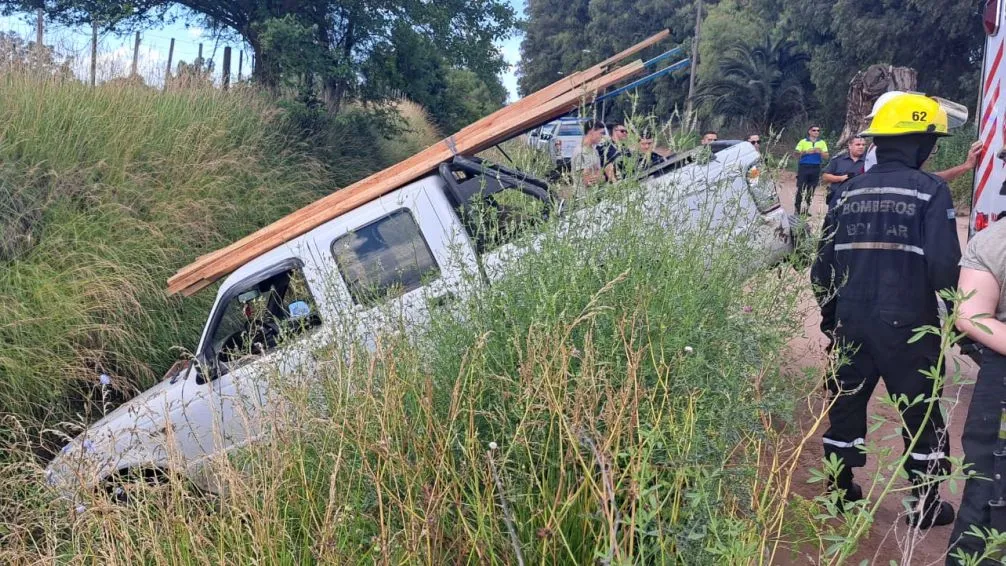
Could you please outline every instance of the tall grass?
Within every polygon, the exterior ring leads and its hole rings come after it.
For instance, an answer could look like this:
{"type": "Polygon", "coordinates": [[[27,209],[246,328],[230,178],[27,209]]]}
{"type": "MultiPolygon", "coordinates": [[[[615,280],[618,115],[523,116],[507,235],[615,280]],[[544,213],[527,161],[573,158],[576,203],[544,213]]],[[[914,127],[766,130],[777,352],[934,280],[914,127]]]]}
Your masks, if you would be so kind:
{"type": "Polygon", "coordinates": [[[36,465],[11,465],[9,475],[23,478],[5,488],[25,494],[5,510],[9,527],[0,560],[116,564],[197,564],[212,563],[325,564],[386,563],[727,564],[771,561],[786,490],[762,478],[763,459],[778,435],[772,423],[785,422],[806,385],[789,381],[778,369],[783,344],[793,334],[797,274],[785,267],[766,272],[751,271],[758,253],[742,215],[710,195],[735,221],[724,226],[692,222],[690,211],[672,203],[654,203],[647,189],[614,186],[606,206],[553,223],[537,241],[536,252],[516,259],[506,275],[453,310],[436,313],[430,325],[412,339],[385,333],[372,354],[344,340],[315,355],[322,361],[309,380],[276,375],[275,390],[286,400],[273,415],[273,436],[213,466],[226,494],[208,499],[175,480],[151,488],[130,485],[130,503],[116,506],[97,496],[76,510],[31,484],[41,484],[36,465]],[[602,236],[583,237],[586,226],[608,226],[602,236]]]}
{"type": "MultiPolygon", "coordinates": [[[[81,402],[101,374],[111,376],[115,396],[148,386],[178,356],[177,347],[193,348],[213,293],[182,300],[165,296],[165,278],[197,256],[238,238],[337,188],[329,171],[339,163],[322,163],[304,156],[280,133],[283,115],[263,97],[246,88],[224,93],[211,89],[159,91],[128,83],[89,88],[79,83],[38,80],[18,74],[0,76],[0,220],[0,348],[0,412],[28,416],[37,423],[87,409],[81,402]]],[[[412,116],[421,137],[427,134],[422,116],[412,116]]],[[[344,177],[362,176],[364,172],[341,169],[344,177]]],[[[380,141],[391,150],[395,143],[380,141]]]]}

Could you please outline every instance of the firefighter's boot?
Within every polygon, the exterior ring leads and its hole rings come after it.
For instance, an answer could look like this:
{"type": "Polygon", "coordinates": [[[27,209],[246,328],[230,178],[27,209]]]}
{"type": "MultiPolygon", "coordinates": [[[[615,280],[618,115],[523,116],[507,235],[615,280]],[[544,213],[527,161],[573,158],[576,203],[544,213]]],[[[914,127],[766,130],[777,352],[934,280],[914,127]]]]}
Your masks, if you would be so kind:
{"type": "Polygon", "coordinates": [[[853,474],[851,469],[846,467],[838,475],[834,480],[829,480],[828,489],[828,493],[838,492],[840,495],[837,505],[839,509],[844,512],[846,503],[853,503],[863,499],[863,495],[861,487],[853,481],[853,474]]]}
{"type": "Polygon", "coordinates": [[[913,488],[913,493],[922,504],[916,503],[913,509],[906,518],[906,523],[913,528],[928,529],[932,527],[948,525],[954,522],[955,516],[955,510],[949,502],[941,501],[934,485],[924,488],[913,488]]]}

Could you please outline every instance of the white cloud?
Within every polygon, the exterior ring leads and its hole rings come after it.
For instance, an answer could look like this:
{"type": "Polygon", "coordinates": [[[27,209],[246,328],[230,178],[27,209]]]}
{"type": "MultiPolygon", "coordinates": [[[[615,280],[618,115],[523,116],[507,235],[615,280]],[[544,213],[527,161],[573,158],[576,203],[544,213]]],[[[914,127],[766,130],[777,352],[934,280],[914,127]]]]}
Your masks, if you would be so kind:
{"type": "Polygon", "coordinates": [[[192,27],[187,30],[190,36],[194,38],[199,38],[203,36],[204,30],[199,27],[192,27]]]}

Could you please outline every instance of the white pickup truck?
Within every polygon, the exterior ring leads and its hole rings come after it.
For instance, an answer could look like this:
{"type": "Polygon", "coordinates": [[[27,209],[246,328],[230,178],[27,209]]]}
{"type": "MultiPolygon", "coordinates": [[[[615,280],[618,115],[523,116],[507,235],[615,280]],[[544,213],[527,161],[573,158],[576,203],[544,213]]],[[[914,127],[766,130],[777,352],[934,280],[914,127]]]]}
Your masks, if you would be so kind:
{"type": "MultiPolygon", "coordinates": [[[[546,183],[518,172],[474,158],[458,157],[439,166],[439,171],[340,216],[252,260],[232,273],[220,286],[193,359],[176,365],[161,383],[135,397],[86,429],[63,449],[46,470],[49,483],[65,495],[116,483],[122,477],[154,477],[167,471],[184,474],[202,489],[215,489],[208,459],[250,443],[263,434],[263,414],[270,406],[269,384],[281,376],[311,376],[312,352],[347,332],[368,345],[385,325],[420,324],[432,309],[474,293],[473,285],[489,285],[540,243],[542,219],[559,216],[549,227],[575,226],[575,219],[591,207],[566,215],[546,183]],[[522,200],[537,217],[518,223],[503,222],[504,230],[483,230],[485,211],[506,218],[508,204],[522,200]]],[[[760,263],[777,263],[792,251],[790,220],[779,204],[773,183],[757,173],[762,161],[754,146],[739,141],[714,153],[702,148],[683,153],[640,175],[647,200],[676,195],[686,218],[724,228],[718,233],[729,239],[737,229],[757,237],[760,263]],[[728,201],[736,204],[729,212],[722,204],[728,201]]],[[[592,207],[618,205],[603,200],[592,207]]],[[[579,228],[576,237],[591,237],[579,228]]],[[[678,220],[669,229],[684,228],[678,220]]],[[[595,224],[588,232],[606,228],[595,224]]]]}

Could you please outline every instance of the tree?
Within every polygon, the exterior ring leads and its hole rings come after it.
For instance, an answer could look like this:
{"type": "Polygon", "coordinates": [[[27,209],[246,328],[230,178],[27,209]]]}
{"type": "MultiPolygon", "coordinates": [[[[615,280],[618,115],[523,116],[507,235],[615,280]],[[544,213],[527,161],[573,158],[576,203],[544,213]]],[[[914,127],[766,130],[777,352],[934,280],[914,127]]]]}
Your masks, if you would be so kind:
{"type": "Polygon", "coordinates": [[[761,132],[769,131],[771,126],[786,126],[796,119],[806,116],[812,105],[812,86],[807,68],[808,55],[797,50],[797,42],[781,40],[774,42],[766,35],[759,44],[737,43],[730,47],[719,63],[720,73],[699,85],[697,96],[700,101],[708,104],[712,112],[740,125],[749,127],[761,132]]]}
{"type": "MultiPolygon", "coordinates": [[[[178,4],[205,20],[206,25],[215,30],[231,29],[249,43],[256,59],[255,78],[262,84],[273,87],[285,81],[321,81],[324,90],[336,104],[347,94],[359,86],[358,71],[376,46],[389,38],[396,26],[406,25],[432,39],[451,65],[468,69],[484,77],[494,76],[506,65],[493,42],[510,34],[515,27],[515,15],[509,4],[503,0],[347,0],[282,1],[262,0],[138,0],[126,2],[113,2],[102,0],[48,0],[44,7],[50,16],[68,24],[90,23],[98,6],[109,14],[128,12],[133,21],[156,15],[163,18],[167,7],[178,4]]],[[[0,2],[7,9],[34,8],[33,0],[0,2]]]]}
{"type": "Polygon", "coordinates": [[[840,127],[844,116],[843,106],[849,82],[856,73],[875,63],[909,67],[917,69],[920,90],[973,106],[977,96],[984,34],[981,29],[981,0],[963,0],[956,2],[937,0],[878,0],[874,2],[851,0],[751,0],[752,9],[759,11],[767,20],[779,22],[777,32],[799,42],[801,48],[811,55],[810,71],[819,96],[826,123],[840,127]]]}
{"type": "Polygon", "coordinates": [[[590,43],[583,27],[589,19],[589,0],[528,0],[527,5],[528,18],[520,48],[521,58],[517,68],[518,84],[521,94],[525,95],[544,87],[576,69],[585,67],[585,63],[600,59],[596,57],[588,57],[590,43]]]}
{"type": "Polygon", "coordinates": [[[497,76],[493,76],[489,81],[470,70],[458,68],[448,62],[430,39],[404,25],[395,30],[392,39],[375,48],[363,71],[368,98],[381,98],[402,95],[426,108],[437,125],[443,132],[454,132],[502,106],[508,94],[497,76]]]}
{"type": "MultiPolygon", "coordinates": [[[[527,6],[528,18],[521,47],[521,61],[518,67],[518,79],[521,92],[526,94],[550,84],[562,76],[591,65],[663,29],[671,29],[671,39],[640,54],[644,57],[655,55],[676,45],[689,45],[692,32],[691,26],[682,26],[681,22],[694,20],[693,0],[529,0],[527,6]]],[[[637,108],[666,117],[685,99],[686,83],[677,75],[660,78],[638,91],[637,108]]],[[[608,117],[620,117],[628,113],[633,101],[630,96],[619,97],[607,106],[608,117]]]]}

